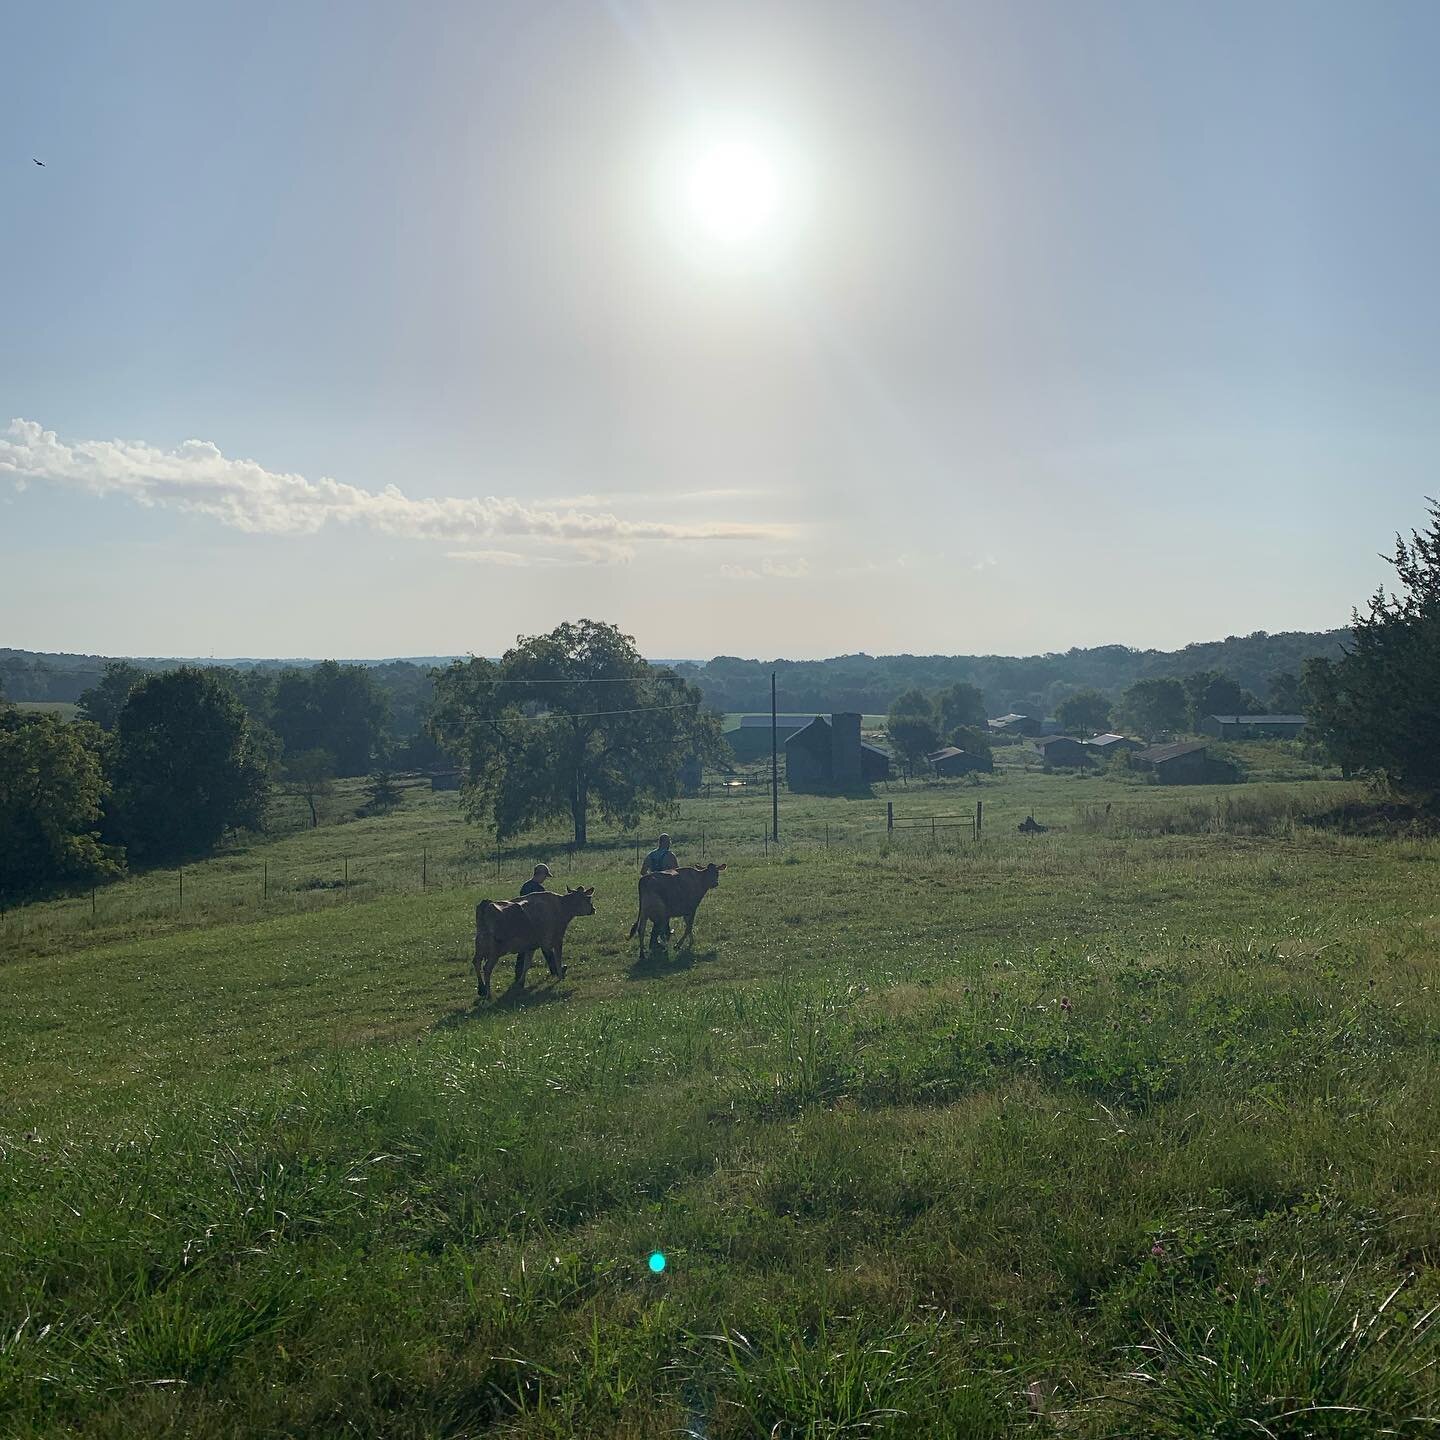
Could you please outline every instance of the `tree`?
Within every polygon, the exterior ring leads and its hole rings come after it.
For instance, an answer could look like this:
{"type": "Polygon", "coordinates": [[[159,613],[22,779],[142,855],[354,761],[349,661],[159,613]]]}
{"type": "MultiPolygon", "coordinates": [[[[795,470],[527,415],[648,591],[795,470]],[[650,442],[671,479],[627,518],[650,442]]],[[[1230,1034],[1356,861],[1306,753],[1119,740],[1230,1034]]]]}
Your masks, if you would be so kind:
{"type": "Polygon", "coordinates": [[[1424,532],[1413,532],[1408,543],[1398,534],[1391,563],[1397,575],[1398,591],[1388,596],[1382,586],[1369,601],[1365,612],[1354,613],[1353,642],[1338,660],[1311,659],[1303,671],[1312,727],[1345,773],[1367,773],[1429,807],[1440,801],[1440,505],[1429,502],[1430,525],[1424,532]]]}
{"type": "Polygon", "coordinates": [[[1193,728],[1208,715],[1233,715],[1254,713],[1253,698],[1235,681],[1219,671],[1206,670],[1187,675],[1183,681],[1189,704],[1189,721],[1193,728]]]}
{"type": "Polygon", "coordinates": [[[244,708],[219,682],[202,670],[185,667],[150,676],[134,689],[118,717],[115,730],[113,825],[133,858],[152,863],[212,849],[228,828],[261,824],[267,785],[265,768],[252,749],[244,708]]]}
{"type": "Polygon", "coordinates": [[[1087,731],[1094,732],[1103,731],[1110,723],[1112,708],[1109,698],[1095,689],[1075,691],[1057,706],[1056,717],[1063,730],[1077,734],[1087,731]]]}
{"type": "Polygon", "coordinates": [[[1182,730],[1189,720],[1189,701],[1184,685],[1177,679],[1167,677],[1142,680],[1129,687],[1121,698],[1121,722],[1148,737],[1182,730]]]}
{"type": "Polygon", "coordinates": [[[723,751],[719,716],[705,709],[700,691],[671,672],[654,670],[619,628],[596,620],[565,623],[547,635],[524,637],[496,663],[481,658],[455,662],[438,674],[430,726],[438,743],[460,762],[465,775],[466,802],[472,816],[490,814],[502,839],[559,816],[570,817],[576,847],[587,844],[589,814],[595,806],[609,823],[636,826],[644,809],[662,807],[678,797],[680,767],[692,756],[718,761],[723,751]]]}
{"type": "Polygon", "coordinates": [[[366,815],[386,814],[398,807],[403,802],[403,792],[388,761],[382,761],[368,778],[365,788],[366,800],[362,810],[366,815]]]}
{"type": "Polygon", "coordinates": [[[77,704],[82,716],[107,731],[113,730],[119,714],[135,685],[145,678],[148,672],[124,660],[113,660],[105,663],[100,682],[81,693],[77,704]]]}
{"type": "Polygon", "coordinates": [[[985,727],[987,716],[983,693],[978,687],[967,682],[956,682],[940,692],[936,700],[939,724],[942,731],[948,733],[961,726],[970,727],[985,727]]]}
{"type": "Polygon", "coordinates": [[[1287,671],[1278,675],[1271,681],[1268,698],[1270,714],[1304,714],[1307,705],[1304,682],[1295,674],[1287,671]]]}
{"type": "Polygon", "coordinates": [[[887,716],[887,733],[912,773],[926,755],[940,747],[940,732],[936,707],[929,695],[919,688],[913,688],[900,694],[892,704],[887,716]]]}
{"type": "Polygon", "coordinates": [[[99,829],[102,803],[107,790],[102,761],[103,736],[97,728],[84,721],[67,723],[52,715],[23,715],[9,707],[0,712],[0,900],[6,903],[68,884],[88,883],[123,871],[123,851],[100,842],[99,829]]]}
{"type": "Polygon", "coordinates": [[[334,794],[335,761],[327,750],[316,748],[299,753],[286,759],[282,769],[282,776],[285,793],[303,800],[308,807],[312,828],[318,828],[319,803],[334,794]]]}
{"type": "Polygon", "coordinates": [[[949,734],[948,743],[972,755],[989,755],[993,753],[991,737],[988,731],[974,726],[961,725],[956,728],[949,734]]]}
{"type": "Polygon", "coordinates": [[[323,748],[333,756],[337,776],[366,775],[373,755],[382,742],[387,722],[387,704],[366,667],[327,660],[306,670],[294,669],[283,672],[275,685],[271,726],[280,737],[288,754],[323,748]]]}

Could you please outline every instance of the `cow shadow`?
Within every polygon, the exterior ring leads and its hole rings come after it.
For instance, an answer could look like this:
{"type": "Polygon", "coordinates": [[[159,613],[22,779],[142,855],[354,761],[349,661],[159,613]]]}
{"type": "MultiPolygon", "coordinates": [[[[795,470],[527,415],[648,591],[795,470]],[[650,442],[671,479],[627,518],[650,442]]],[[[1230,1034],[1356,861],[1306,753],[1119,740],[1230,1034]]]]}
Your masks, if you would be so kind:
{"type": "Polygon", "coordinates": [[[655,947],[648,949],[645,955],[634,960],[626,970],[626,978],[632,980],[652,980],[690,971],[700,964],[712,963],[719,958],[717,949],[697,951],[688,946],[675,948],[655,947]]]}
{"type": "Polygon", "coordinates": [[[474,1000],[468,1007],[447,1012],[432,1025],[432,1031],[459,1029],[501,1013],[526,1011],[569,1000],[570,992],[563,982],[535,984],[531,982],[522,990],[511,984],[502,991],[497,984],[494,1000],[474,1000]]]}

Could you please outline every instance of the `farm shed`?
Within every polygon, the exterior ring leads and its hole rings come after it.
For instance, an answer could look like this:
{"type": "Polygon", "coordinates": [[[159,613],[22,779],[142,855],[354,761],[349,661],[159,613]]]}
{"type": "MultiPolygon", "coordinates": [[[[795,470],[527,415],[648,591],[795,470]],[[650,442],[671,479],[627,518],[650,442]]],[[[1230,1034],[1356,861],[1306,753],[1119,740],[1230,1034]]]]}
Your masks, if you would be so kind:
{"type": "Polygon", "coordinates": [[[986,721],[987,726],[992,732],[1029,737],[1037,736],[1042,733],[1043,725],[1041,720],[1017,713],[1012,713],[986,721]]]}
{"type": "Polygon", "coordinates": [[[891,756],[884,749],[871,743],[861,741],[861,762],[862,780],[867,784],[890,779],[891,756]]]}
{"type": "Polygon", "coordinates": [[[857,712],[836,712],[827,719],[817,716],[785,741],[787,784],[790,789],[839,788],[856,788],[865,782],[867,762],[872,772],[877,769],[879,758],[884,758],[888,775],[888,758],[876,747],[863,745],[860,738],[861,715],[857,712]],[[868,762],[863,758],[867,749],[874,753],[868,762]]]}
{"type": "Polygon", "coordinates": [[[1079,740],[1066,736],[1046,736],[1035,740],[1033,744],[1035,750],[1040,753],[1047,765],[1066,767],[1083,767],[1092,763],[1094,757],[1079,740]]]}
{"type": "Polygon", "coordinates": [[[937,775],[948,777],[959,776],[978,771],[993,772],[993,758],[988,755],[972,754],[954,746],[948,746],[927,755],[926,760],[937,775]]]}
{"type": "MultiPolygon", "coordinates": [[[[740,717],[738,725],[723,733],[738,761],[747,762],[769,756],[771,743],[771,718],[769,714],[748,714],[740,717]]],[[[819,718],[813,714],[798,715],[790,714],[775,717],[778,742],[783,746],[790,737],[819,718]]]]}
{"type": "Polygon", "coordinates": [[[1302,715],[1259,714],[1255,715],[1211,715],[1203,718],[1197,727],[1201,733],[1222,739],[1255,738],[1293,738],[1301,734],[1307,724],[1307,718],[1302,715]]]}
{"type": "Polygon", "coordinates": [[[1094,736],[1084,744],[1102,758],[1108,758],[1123,750],[1137,752],[1145,748],[1141,741],[1113,733],[1094,736]]]}
{"type": "Polygon", "coordinates": [[[1219,777],[1217,769],[1208,758],[1207,747],[1203,742],[1182,742],[1143,749],[1135,757],[1139,767],[1154,771],[1158,784],[1195,784],[1212,782],[1219,777]]]}

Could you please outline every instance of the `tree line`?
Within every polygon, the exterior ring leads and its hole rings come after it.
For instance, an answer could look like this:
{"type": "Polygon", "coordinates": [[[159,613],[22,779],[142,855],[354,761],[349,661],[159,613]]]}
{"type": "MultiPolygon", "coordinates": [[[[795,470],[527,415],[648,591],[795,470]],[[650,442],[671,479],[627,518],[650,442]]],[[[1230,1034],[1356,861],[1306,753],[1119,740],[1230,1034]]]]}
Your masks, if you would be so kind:
{"type": "MultiPolygon", "coordinates": [[[[1300,674],[1309,657],[1339,658],[1349,630],[1320,632],[1254,633],[1167,651],[1108,645],[1026,657],[970,655],[852,655],[814,661],[743,659],[731,656],[676,664],[675,673],[699,687],[707,703],[723,712],[769,709],[769,673],[778,671],[783,707],[788,711],[884,713],[894,696],[914,687],[933,694],[957,682],[973,684],[985,694],[992,715],[1012,712],[1052,715],[1069,693],[1094,688],[1116,700],[1130,686],[1146,678],[1183,678],[1202,671],[1222,672],[1256,695],[1266,695],[1279,674],[1300,674]]],[[[100,681],[106,662],[102,657],[50,654],[0,649],[0,688],[15,700],[73,701],[100,681]]],[[[398,741],[423,734],[434,670],[451,662],[447,657],[413,658],[363,665],[390,706],[390,731],[398,741]]],[[[216,667],[273,679],[285,670],[311,668],[266,660],[216,667]]],[[[174,661],[127,661],[147,672],[173,668],[174,661]]]]}
{"type": "MultiPolygon", "coordinates": [[[[370,774],[367,809],[380,813],[397,801],[384,701],[366,667],[326,663],[269,677],[252,671],[183,667],[152,674],[113,661],[80,700],[80,720],[0,706],[0,904],[114,877],[131,867],[171,863],[211,851],[228,832],[264,827],[266,805],[275,787],[301,800],[314,824],[333,777],[370,774]]],[[[504,839],[556,818],[570,823],[574,845],[585,846],[592,813],[630,829],[647,810],[662,810],[678,796],[686,770],[723,757],[720,721],[694,686],[649,664],[617,627],[583,619],[541,636],[523,637],[498,660],[460,660],[435,673],[423,744],[462,769],[465,810],[504,839]]]]}
{"type": "Polygon", "coordinates": [[[1281,674],[1301,675],[1310,657],[1338,658],[1351,633],[1347,630],[1275,634],[1264,632],[1187,646],[1177,651],[1146,650],[1117,645],[1072,649],[1063,653],[1021,657],[965,655],[852,655],[817,661],[763,660],[721,656],[704,663],[676,665],[677,673],[700,686],[708,702],[723,712],[768,711],[770,674],[776,671],[782,710],[794,713],[843,711],[884,714],[896,696],[914,688],[933,695],[958,682],[973,685],[984,694],[990,717],[1012,712],[1051,716],[1070,693],[1096,689],[1115,701],[1139,681],[1162,678],[1180,679],[1205,671],[1223,674],[1254,695],[1267,696],[1281,674]]]}

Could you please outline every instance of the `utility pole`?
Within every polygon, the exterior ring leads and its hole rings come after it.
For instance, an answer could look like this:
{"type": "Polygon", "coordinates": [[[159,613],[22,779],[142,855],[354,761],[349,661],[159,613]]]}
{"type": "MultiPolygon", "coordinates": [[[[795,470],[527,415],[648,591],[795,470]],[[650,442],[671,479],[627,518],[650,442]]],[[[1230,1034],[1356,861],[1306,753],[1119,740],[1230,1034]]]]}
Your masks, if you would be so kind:
{"type": "Polygon", "coordinates": [[[776,690],[776,673],[772,670],[771,681],[772,703],[772,774],[771,778],[772,798],[772,838],[778,845],[778,720],[776,690]]]}

